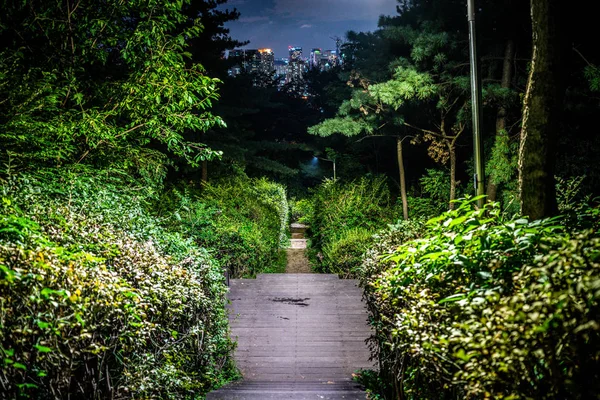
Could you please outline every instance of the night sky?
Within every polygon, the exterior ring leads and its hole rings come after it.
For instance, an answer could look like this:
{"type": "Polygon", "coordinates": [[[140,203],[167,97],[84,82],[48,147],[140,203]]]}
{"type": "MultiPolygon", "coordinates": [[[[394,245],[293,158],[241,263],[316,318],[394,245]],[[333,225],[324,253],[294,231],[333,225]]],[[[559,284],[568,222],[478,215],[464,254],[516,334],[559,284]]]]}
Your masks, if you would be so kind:
{"type": "Polygon", "coordinates": [[[395,15],[397,2],[393,0],[229,0],[222,8],[236,8],[242,13],[239,20],[225,24],[231,31],[231,36],[235,39],[242,41],[247,40],[251,42],[246,48],[273,48],[276,58],[287,57],[288,46],[303,46],[303,56],[307,58],[312,48],[335,49],[335,42],[330,38],[334,36],[345,37],[345,33],[350,30],[359,31],[371,31],[376,29],[378,20],[380,15],[395,15]]]}

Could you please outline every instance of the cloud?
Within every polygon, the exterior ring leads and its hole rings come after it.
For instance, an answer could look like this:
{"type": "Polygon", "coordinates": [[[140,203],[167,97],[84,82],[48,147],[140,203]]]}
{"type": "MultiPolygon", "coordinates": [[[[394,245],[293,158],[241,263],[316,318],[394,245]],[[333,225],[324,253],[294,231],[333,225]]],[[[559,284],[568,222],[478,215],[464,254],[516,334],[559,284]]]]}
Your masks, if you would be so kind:
{"type": "Polygon", "coordinates": [[[299,27],[302,29],[311,28],[314,26],[309,24],[308,24],[304,24],[299,27]]]}
{"type": "Polygon", "coordinates": [[[269,17],[265,16],[252,16],[250,17],[240,17],[238,21],[242,23],[252,23],[265,21],[269,21],[269,17]]]}
{"type": "Polygon", "coordinates": [[[312,21],[340,21],[363,20],[377,20],[381,14],[396,15],[397,0],[330,0],[326,1],[320,0],[274,0],[274,6],[271,11],[279,17],[299,19],[308,19],[312,21]]]}

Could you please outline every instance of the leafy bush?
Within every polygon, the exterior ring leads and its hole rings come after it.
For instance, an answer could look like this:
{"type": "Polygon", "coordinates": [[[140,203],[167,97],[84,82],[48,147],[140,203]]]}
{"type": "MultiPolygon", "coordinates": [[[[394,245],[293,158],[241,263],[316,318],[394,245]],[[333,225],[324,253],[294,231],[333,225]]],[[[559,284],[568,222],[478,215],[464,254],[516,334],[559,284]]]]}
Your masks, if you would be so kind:
{"type": "Polygon", "coordinates": [[[288,218],[289,212],[285,188],[280,185],[264,179],[250,179],[244,176],[234,177],[203,186],[202,191],[195,191],[190,188],[169,191],[168,199],[160,199],[161,215],[167,220],[169,225],[195,240],[199,245],[209,249],[222,267],[227,269],[232,277],[251,277],[262,272],[282,272],[285,268],[285,254],[281,249],[287,245],[288,218]]]}
{"type": "Polygon", "coordinates": [[[309,199],[301,199],[297,200],[290,201],[290,207],[291,221],[301,223],[308,223],[311,215],[313,211],[312,208],[312,201],[309,199]]]}
{"type": "Polygon", "coordinates": [[[228,338],[227,313],[224,306],[226,290],[221,271],[206,252],[187,238],[162,226],[147,210],[148,199],[137,187],[128,187],[124,181],[101,173],[70,173],[66,171],[46,170],[37,175],[14,178],[1,186],[0,229],[0,352],[3,360],[0,370],[0,382],[5,397],[29,396],[40,398],[95,397],[194,398],[210,390],[235,373],[230,356],[233,345],[228,338]]]}
{"type": "Polygon", "coordinates": [[[307,218],[309,226],[309,235],[311,239],[311,259],[316,265],[318,271],[339,273],[346,276],[351,275],[351,269],[358,265],[357,254],[367,248],[370,242],[367,232],[371,233],[383,227],[394,219],[395,210],[391,203],[389,191],[385,178],[381,177],[373,178],[366,177],[355,181],[344,183],[334,180],[326,180],[313,192],[311,213],[307,218]],[[360,238],[366,241],[360,243],[356,240],[360,238]],[[349,254],[342,254],[346,250],[350,250],[349,254]],[[341,239],[343,243],[336,244],[341,239]]]}
{"type": "Polygon", "coordinates": [[[355,269],[361,265],[364,252],[368,249],[372,242],[372,237],[375,232],[369,229],[358,227],[345,229],[334,239],[326,244],[323,248],[323,257],[322,264],[328,266],[329,273],[335,273],[345,278],[351,277],[356,273],[355,269]]]}
{"type": "Polygon", "coordinates": [[[440,214],[448,209],[450,190],[450,181],[447,173],[443,171],[434,169],[427,169],[425,175],[420,178],[420,182],[421,192],[420,196],[408,196],[408,207],[411,218],[430,218],[440,214]]]}
{"type": "Polygon", "coordinates": [[[582,399],[600,398],[600,327],[596,320],[599,311],[600,283],[600,240],[594,230],[576,233],[562,225],[559,218],[530,222],[524,219],[504,220],[497,205],[486,205],[484,209],[474,210],[472,200],[459,203],[457,209],[429,221],[423,237],[401,243],[392,252],[386,244],[370,252],[362,270],[362,280],[375,328],[375,352],[386,380],[391,383],[387,398],[428,399],[501,398],[508,399],[530,398],[549,399],[563,398],[582,399]]]}

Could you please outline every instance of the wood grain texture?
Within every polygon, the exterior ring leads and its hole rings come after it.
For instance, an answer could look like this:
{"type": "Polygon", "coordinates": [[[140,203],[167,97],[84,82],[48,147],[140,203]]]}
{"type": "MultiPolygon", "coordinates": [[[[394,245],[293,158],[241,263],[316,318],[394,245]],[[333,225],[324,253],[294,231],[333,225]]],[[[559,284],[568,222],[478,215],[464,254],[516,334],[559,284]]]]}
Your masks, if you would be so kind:
{"type": "Polygon", "coordinates": [[[231,337],[239,343],[234,357],[243,375],[243,380],[209,394],[208,399],[365,399],[365,394],[352,380],[352,373],[358,369],[374,367],[366,341],[371,334],[366,308],[362,300],[362,293],[354,280],[340,280],[336,275],[316,274],[261,274],[255,279],[232,280],[229,297],[231,301],[230,308],[231,337]]]}

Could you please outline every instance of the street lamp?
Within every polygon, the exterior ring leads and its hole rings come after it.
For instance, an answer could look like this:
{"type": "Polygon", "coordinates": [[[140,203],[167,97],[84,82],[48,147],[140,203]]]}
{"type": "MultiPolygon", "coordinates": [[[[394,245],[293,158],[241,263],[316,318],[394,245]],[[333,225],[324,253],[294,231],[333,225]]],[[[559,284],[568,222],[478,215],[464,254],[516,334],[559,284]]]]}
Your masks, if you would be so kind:
{"type": "MultiPolygon", "coordinates": [[[[469,32],[470,68],[472,107],[473,135],[474,151],[474,161],[475,167],[474,182],[476,195],[480,196],[485,194],[484,189],[484,176],[483,153],[481,139],[481,135],[482,115],[481,110],[482,106],[481,81],[479,74],[479,69],[477,53],[476,20],[475,0],[467,0],[469,32]]],[[[477,201],[478,208],[482,208],[484,203],[483,198],[477,201]]]]}
{"type": "Polygon", "coordinates": [[[315,164],[320,160],[328,161],[333,163],[333,179],[336,180],[336,162],[334,158],[333,160],[329,159],[315,156],[313,156],[313,163],[315,164]]]}

